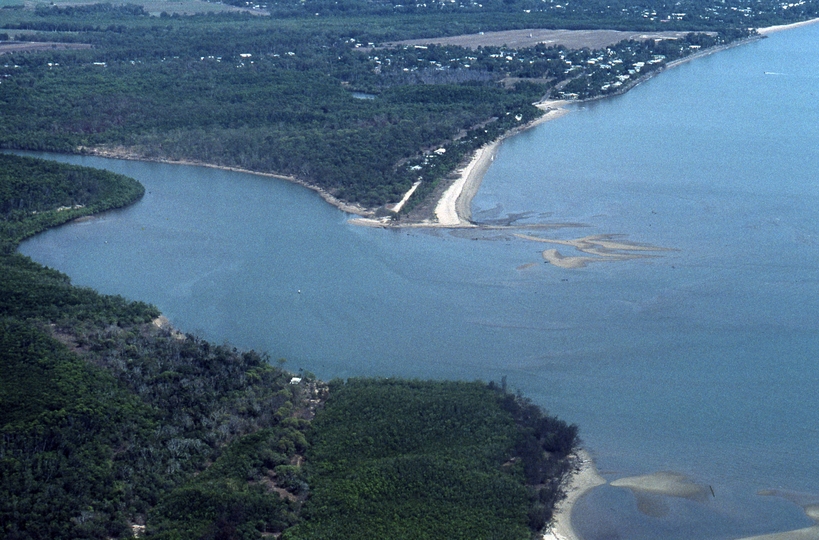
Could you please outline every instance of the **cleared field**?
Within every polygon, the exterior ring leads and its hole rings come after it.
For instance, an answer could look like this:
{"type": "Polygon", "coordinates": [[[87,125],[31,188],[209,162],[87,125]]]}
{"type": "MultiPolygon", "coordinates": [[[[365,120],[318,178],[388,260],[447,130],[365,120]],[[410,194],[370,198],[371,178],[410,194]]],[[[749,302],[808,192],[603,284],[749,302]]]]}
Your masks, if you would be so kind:
{"type": "Polygon", "coordinates": [[[47,42],[0,42],[0,55],[7,53],[14,53],[53,50],[80,49],[91,49],[91,44],[69,43],[47,42]]]}
{"type": "MultiPolygon", "coordinates": [[[[242,11],[260,15],[269,15],[267,11],[242,8],[219,3],[200,0],[110,0],[106,2],[113,5],[134,4],[142,6],[149,14],[157,16],[163,12],[170,14],[190,15],[213,12],[213,13],[242,11]]],[[[97,4],[101,0],[64,0],[55,2],[40,0],[0,0],[0,2],[8,2],[15,5],[23,4],[27,7],[33,7],[45,5],[63,6],[97,4]]]]}
{"type": "MultiPolygon", "coordinates": [[[[511,48],[524,48],[542,44],[553,46],[561,45],[569,49],[580,49],[584,48],[597,49],[612,45],[627,39],[639,40],[658,39],[677,39],[689,33],[676,31],[660,32],[637,32],[606,30],[561,30],[529,29],[482,33],[440,38],[431,38],[410,40],[386,43],[382,46],[411,45],[454,45],[474,49],[480,46],[505,46],[511,48]]],[[[716,35],[712,31],[706,33],[716,35]]]]}

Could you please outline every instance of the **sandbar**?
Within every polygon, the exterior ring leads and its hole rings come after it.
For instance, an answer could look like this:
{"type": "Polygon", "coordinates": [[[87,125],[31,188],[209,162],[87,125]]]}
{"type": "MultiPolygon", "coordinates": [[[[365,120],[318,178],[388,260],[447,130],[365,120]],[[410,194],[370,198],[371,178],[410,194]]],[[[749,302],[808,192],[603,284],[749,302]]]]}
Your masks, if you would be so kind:
{"type": "Polygon", "coordinates": [[[608,261],[621,261],[642,258],[649,258],[659,256],[655,252],[672,251],[671,249],[621,240],[616,240],[620,235],[607,234],[586,236],[581,238],[564,240],[560,239],[546,238],[529,234],[515,233],[514,236],[523,239],[537,242],[570,246],[589,256],[565,256],[556,249],[547,249],[542,252],[542,256],[545,261],[555,266],[567,269],[576,269],[586,267],[589,263],[608,261]]]}
{"type": "Polygon", "coordinates": [[[707,498],[709,491],[707,486],[694,482],[682,474],[670,472],[658,472],[646,475],[620,478],[609,483],[615,487],[623,487],[635,491],[702,501],[707,498]]]}
{"type": "Polygon", "coordinates": [[[566,489],[566,498],[559,502],[555,509],[552,521],[544,535],[542,540],[582,540],[572,526],[571,519],[572,510],[575,504],[585,493],[598,486],[606,483],[605,479],[599,474],[593,461],[587,451],[581,449],[577,454],[577,468],[566,489]]]}

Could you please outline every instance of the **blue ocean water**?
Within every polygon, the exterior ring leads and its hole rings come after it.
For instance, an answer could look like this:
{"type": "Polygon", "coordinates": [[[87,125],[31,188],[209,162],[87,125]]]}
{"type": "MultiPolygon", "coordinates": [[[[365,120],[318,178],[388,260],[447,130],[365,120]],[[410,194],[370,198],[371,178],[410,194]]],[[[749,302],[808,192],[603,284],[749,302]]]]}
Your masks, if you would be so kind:
{"type": "Polygon", "coordinates": [[[70,275],[74,283],[154,303],[182,330],[287,358],[290,369],[304,368],[324,378],[366,375],[500,380],[502,376],[536,403],[581,427],[581,435],[607,480],[659,471],[676,471],[715,491],[706,502],[661,496],[662,515],[641,514],[632,492],[609,485],[596,489],[578,505],[574,521],[586,539],[727,539],[810,526],[802,508],[780,498],[758,496],[756,491],[769,488],[819,495],[819,365],[819,81],[819,26],[799,28],[681,65],[616,98],[577,106],[571,114],[505,141],[473,204],[473,218],[488,220],[522,216],[519,223],[581,223],[582,227],[488,231],[386,230],[350,226],[345,215],[302,187],[267,178],[205,168],[64,156],[50,158],[110,169],[138,178],[148,190],[137,205],[42,234],[21,245],[21,252],[70,275]],[[521,240],[516,231],[558,241],[596,235],[665,248],[653,258],[594,262],[585,268],[565,269],[543,263],[542,250],[557,249],[565,256],[585,255],[566,245],[521,240]]]}

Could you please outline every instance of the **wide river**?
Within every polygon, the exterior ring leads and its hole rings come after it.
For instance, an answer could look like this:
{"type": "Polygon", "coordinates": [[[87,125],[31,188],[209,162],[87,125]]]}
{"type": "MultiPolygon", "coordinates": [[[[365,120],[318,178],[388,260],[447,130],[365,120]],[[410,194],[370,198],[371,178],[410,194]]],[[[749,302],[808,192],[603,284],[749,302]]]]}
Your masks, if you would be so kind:
{"type": "Polygon", "coordinates": [[[266,351],[320,377],[387,376],[500,380],[581,429],[581,436],[607,480],[671,470],[709,489],[706,497],[686,498],[641,494],[607,484],[580,501],[573,521],[585,539],[731,539],[812,526],[801,506],[819,499],[819,24],[788,31],[676,67],[617,98],[579,106],[568,115],[505,141],[473,204],[473,217],[483,221],[518,219],[517,223],[577,223],[585,226],[549,229],[525,228],[488,231],[388,230],[358,227],[312,192],[284,181],[206,168],[51,155],[52,159],[109,169],[134,177],[147,187],[145,198],[131,207],[47,232],[22,244],[20,251],[71,276],[74,283],[156,304],[179,328],[217,342],[266,351]],[[577,252],[571,245],[520,238],[514,232],[562,242],[596,234],[666,249],[644,253],[653,257],[628,259],[577,252]],[[597,258],[584,268],[568,269],[545,263],[541,252],[556,249],[561,255],[597,258]],[[767,488],[782,496],[759,496],[767,488]]]}

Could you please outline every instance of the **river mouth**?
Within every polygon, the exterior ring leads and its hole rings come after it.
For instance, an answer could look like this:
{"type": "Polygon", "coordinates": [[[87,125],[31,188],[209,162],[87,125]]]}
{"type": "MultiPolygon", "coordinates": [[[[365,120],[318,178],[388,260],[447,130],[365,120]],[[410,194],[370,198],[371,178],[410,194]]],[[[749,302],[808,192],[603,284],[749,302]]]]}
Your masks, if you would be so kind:
{"type": "Polygon", "coordinates": [[[573,222],[587,227],[520,233],[558,241],[552,245],[502,232],[362,228],[348,224],[349,216],[300,186],[254,175],[196,167],[73,156],[45,156],[108,169],[137,178],[147,187],[144,199],[131,207],[49,231],[25,242],[19,249],[39,262],[68,273],[74,283],[156,304],[175,326],[214,341],[261,350],[324,378],[366,376],[506,380],[545,409],[581,427],[581,435],[607,481],[668,471],[714,489],[706,501],[656,494],[641,502],[631,490],[606,484],[578,502],[576,520],[588,540],[617,536],[640,539],[736,538],[808,527],[813,523],[800,506],[781,498],[757,496],[758,490],[776,487],[807,493],[818,493],[817,437],[816,356],[819,350],[815,321],[819,310],[819,194],[815,189],[819,117],[809,95],[819,71],[814,55],[805,58],[790,51],[816,49],[818,27],[807,27],[701,59],[666,73],[614,100],[597,103],[505,141],[473,202],[472,215],[486,222],[514,224],[573,222]],[[654,257],[612,261],[569,269],[546,263],[542,252],[555,248],[562,257],[589,256],[568,243],[586,238],[668,249],[654,257]]]}

